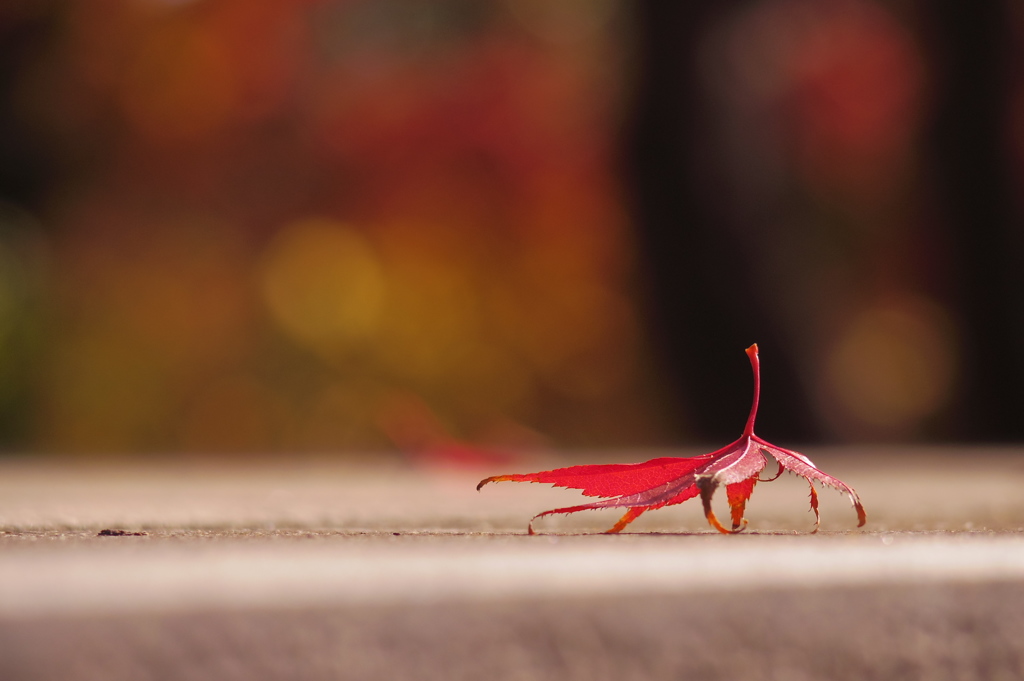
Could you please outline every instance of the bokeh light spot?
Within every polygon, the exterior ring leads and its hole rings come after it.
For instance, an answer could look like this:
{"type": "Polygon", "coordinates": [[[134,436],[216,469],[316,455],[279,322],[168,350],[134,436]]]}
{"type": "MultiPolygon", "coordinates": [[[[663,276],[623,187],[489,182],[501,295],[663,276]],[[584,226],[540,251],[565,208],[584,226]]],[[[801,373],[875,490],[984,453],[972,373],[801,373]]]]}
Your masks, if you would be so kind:
{"type": "Polygon", "coordinates": [[[873,305],[853,317],[828,355],[827,390],[833,410],[831,420],[850,436],[898,437],[915,435],[923,420],[935,414],[949,400],[956,373],[956,355],[954,339],[949,321],[941,308],[923,298],[907,296],[873,305]]]}
{"type": "Polygon", "coordinates": [[[273,318],[291,338],[312,349],[333,355],[367,339],[377,330],[385,293],[385,281],[380,262],[373,248],[362,235],[341,223],[325,219],[314,218],[288,224],[267,248],[261,274],[263,295],[273,318]]]}

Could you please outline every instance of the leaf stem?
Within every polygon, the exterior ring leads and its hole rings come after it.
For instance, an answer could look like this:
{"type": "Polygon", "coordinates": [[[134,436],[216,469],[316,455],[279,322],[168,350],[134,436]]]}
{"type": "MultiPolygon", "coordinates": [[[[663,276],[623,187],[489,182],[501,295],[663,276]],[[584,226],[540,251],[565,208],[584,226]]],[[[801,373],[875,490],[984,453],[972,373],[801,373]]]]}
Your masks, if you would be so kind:
{"type": "Polygon", "coordinates": [[[746,438],[754,435],[754,425],[759,404],[760,382],[760,376],[758,352],[758,347],[756,343],[745,349],[750,360],[753,372],[754,381],[753,402],[743,434],[746,438]]]}

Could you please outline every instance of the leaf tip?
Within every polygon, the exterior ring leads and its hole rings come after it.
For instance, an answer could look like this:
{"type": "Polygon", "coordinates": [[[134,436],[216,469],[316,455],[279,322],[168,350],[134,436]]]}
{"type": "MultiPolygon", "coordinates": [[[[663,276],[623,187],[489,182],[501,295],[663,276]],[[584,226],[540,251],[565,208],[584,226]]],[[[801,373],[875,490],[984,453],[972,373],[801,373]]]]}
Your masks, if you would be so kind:
{"type": "Polygon", "coordinates": [[[713,495],[719,484],[718,480],[713,475],[707,474],[702,474],[696,477],[696,485],[699,491],[703,506],[705,516],[711,526],[722,534],[733,534],[734,532],[724,527],[717,518],[713,511],[711,502],[713,495]]]}
{"type": "Polygon", "coordinates": [[[510,479],[510,476],[504,475],[499,476],[495,476],[489,477],[479,482],[475,489],[478,491],[487,484],[494,482],[502,481],[510,479]]]}
{"type": "Polygon", "coordinates": [[[858,499],[854,504],[858,518],[858,527],[863,527],[866,523],[866,513],[864,508],[858,499]]]}

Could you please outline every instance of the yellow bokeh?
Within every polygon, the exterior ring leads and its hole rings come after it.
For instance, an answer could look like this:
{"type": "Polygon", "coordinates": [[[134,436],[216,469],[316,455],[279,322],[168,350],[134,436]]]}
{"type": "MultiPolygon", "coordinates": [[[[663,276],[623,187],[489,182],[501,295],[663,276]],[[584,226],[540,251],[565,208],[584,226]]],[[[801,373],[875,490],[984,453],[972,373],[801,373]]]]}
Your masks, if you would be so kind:
{"type": "Polygon", "coordinates": [[[827,392],[834,404],[833,420],[853,438],[863,434],[888,437],[915,435],[925,419],[936,414],[949,400],[956,375],[956,350],[951,324],[940,308],[926,299],[915,296],[902,296],[872,305],[853,317],[829,355],[826,375],[828,382],[827,392]]]}
{"type": "Polygon", "coordinates": [[[368,340],[377,330],[385,297],[385,280],[378,257],[369,243],[362,235],[342,223],[322,218],[311,218],[287,224],[269,245],[263,258],[260,279],[263,296],[272,317],[288,336],[308,348],[330,355],[348,350],[368,340]]]}

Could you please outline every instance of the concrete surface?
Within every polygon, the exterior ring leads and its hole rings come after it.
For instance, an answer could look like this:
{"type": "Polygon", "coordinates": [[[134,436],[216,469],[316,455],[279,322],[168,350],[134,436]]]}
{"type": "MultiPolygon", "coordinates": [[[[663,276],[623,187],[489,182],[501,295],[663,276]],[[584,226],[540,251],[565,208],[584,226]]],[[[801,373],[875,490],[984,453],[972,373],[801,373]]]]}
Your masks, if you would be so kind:
{"type": "MultiPolygon", "coordinates": [[[[510,482],[475,491],[474,482],[487,475],[563,465],[566,461],[530,461],[512,470],[411,470],[399,467],[358,467],[325,461],[208,463],[187,459],[141,464],[0,459],[0,679],[1024,679],[1024,450],[950,449],[806,451],[823,469],[857,487],[868,511],[868,526],[854,531],[855,514],[838,492],[822,492],[823,532],[811,536],[805,482],[789,477],[758,487],[748,508],[749,533],[731,537],[709,532],[696,501],[644,515],[622,536],[593,535],[615,523],[616,511],[542,520],[538,537],[525,536],[525,523],[536,512],[576,502],[576,492],[510,482]]],[[[663,452],[579,455],[583,460],[642,460],[663,452]]]]}

